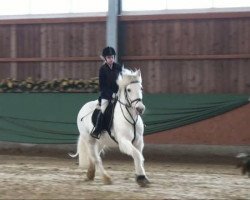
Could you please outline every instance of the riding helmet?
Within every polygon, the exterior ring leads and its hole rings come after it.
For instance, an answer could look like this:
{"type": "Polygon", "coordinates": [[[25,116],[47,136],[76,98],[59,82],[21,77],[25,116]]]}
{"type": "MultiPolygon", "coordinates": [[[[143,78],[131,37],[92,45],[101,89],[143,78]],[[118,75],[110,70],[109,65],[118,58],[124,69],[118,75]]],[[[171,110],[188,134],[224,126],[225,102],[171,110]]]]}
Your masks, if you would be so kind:
{"type": "Polygon", "coordinates": [[[105,47],[102,52],[102,55],[103,57],[110,56],[114,55],[115,57],[116,53],[113,47],[107,46],[109,47],[105,47]]]}

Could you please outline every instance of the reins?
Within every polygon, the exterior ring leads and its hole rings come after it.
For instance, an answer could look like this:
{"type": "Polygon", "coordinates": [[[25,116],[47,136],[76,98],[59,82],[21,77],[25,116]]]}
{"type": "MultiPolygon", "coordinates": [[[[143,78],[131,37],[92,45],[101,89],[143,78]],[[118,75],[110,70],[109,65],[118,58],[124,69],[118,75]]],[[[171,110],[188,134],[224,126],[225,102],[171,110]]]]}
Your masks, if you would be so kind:
{"type": "MultiPolygon", "coordinates": [[[[139,98],[132,100],[129,98],[126,88],[125,87],[124,94],[125,98],[127,102],[127,103],[122,102],[118,97],[118,102],[120,103],[120,107],[124,118],[125,118],[127,122],[133,126],[134,132],[134,136],[132,142],[133,143],[136,138],[136,124],[138,120],[138,116],[137,114],[136,119],[134,119],[130,111],[129,112],[129,108],[132,108],[132,105],[135,101],[136,103],[136,104],[141,101],[143,100],[140,98],[139,98]],[[129,115],[132,120],[132,122],[128,119],[124,113],[124,111],[122,107],[122,105],[125,107],[129,115]]],[[[129,85],[131,84],[140,83],[139,81],[132,81],[129,85]]]]}
{"type": "Polygon", "coordinates": [[[128,107],[125,106],[125,107],[131,118],[133,122],[132,122],[126,117],[122,108],[122,104],[120,102],[120,107],[123,115],[127,122],[128,122],[133,126],[134,130],[134,136],[132,142],[133,143],[136,137],[136,124],[138,120],[138,114],[135,121],[134,119],[128,108],[128,107]]]}

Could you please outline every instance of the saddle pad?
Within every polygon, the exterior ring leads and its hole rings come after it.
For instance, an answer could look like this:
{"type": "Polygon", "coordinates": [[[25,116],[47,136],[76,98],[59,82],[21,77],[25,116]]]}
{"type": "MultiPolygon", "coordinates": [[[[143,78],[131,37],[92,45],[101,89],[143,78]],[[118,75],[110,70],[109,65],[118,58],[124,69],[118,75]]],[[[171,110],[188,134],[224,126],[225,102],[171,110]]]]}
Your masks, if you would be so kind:
{"type": "MultiPolygon", "coordinates": [[[[104,130],[110,133],[110,131],[113,121],[113,113],[116,102],[116,101],[112,103],[111,101],[110,101],[104,113],[104,116],[102,126],[102,131],[104,131],[104,130]]],[[[94,126],[96,125],[98,113],[101,111],[99,109],[95,109],[92,115],[92,122],[94,126]]]]}

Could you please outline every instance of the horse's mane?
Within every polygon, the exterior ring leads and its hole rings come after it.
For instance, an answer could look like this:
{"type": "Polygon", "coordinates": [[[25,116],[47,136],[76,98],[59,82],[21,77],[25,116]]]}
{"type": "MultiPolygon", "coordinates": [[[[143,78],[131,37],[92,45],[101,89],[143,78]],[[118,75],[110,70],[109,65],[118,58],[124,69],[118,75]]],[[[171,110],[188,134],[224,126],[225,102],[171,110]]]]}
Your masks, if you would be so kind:
{"type": "Polygon", "coordinates": [[[142,81],[141,77],[141,73],[140,70],[134,70],[128,69],[123,67],[122,69],[122,73],[118,76],[117,83],[119,87],[120,88],[125,87],[132,82],[137,81],[141,83],[142,81]]]}

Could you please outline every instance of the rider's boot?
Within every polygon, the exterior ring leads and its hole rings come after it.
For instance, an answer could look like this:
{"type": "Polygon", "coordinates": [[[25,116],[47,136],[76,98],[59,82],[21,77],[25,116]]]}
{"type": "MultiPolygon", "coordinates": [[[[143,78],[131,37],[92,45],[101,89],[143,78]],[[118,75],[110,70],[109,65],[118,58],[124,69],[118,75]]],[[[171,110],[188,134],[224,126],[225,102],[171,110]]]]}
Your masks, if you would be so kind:
{"type": "Polygon", "coordinates": [[[103,114],[101,111],[100,111],[97,116],[97,120],[95,128],[93,132],[92,131],[90,135],[95,138],[98,139],[100,138],[100,136],[102,129],[103,114]]]}

